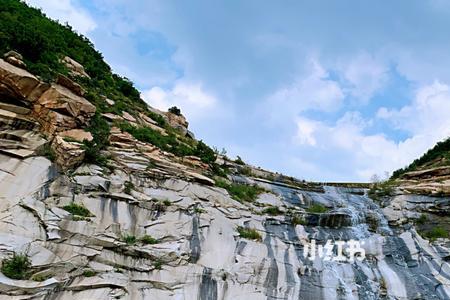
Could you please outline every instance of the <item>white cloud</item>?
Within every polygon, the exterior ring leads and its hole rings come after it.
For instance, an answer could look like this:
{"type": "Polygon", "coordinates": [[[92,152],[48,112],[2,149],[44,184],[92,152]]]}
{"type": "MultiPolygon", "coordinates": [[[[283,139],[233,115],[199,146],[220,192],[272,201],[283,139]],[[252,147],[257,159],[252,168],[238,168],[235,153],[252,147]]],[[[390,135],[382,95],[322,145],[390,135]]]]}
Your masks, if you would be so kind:
{"type": "Polygon", "coordinates": [[[317,143],[315,138],[314,135],[317,128],[320,123],[319,123],[315,121],[304,118],[298,118],[296,124],[297,122],[297,133],[294,139],[294,141],[302,145],[305,145],[316,146],[317,143]]]}
{"type": "Polygon", "coordinates": [[[76,31],[84,35],[93,30],[97,27],[96,23],[92,17],[78,5],[76,5],[70,0],[26,0],[26,3],[32,6],[36,7],[41,8],[48,17],[58,20],[62,23],[68,22],[76,31]]]}
{"type": "Polygon", "coordinates": [[[329,112],[338,109],[342,103],[344,96],[343,92],[337,82],[330,79],[328,73],[317,60],[311,59],[309,63],[308,70],[306,76],[301,76],[295,80],[292,84],[280,88],[269,96],[266,105],[266,109],[273,118],[280,118],[285,120],[286,116],[295,116],[302,112],[309,110],[313,110],[329,112]]]}
{"type": "Polygon", "coordinates": [[[422,87],[416,91],[416,96],[410,105],[405,106],[398,110],[390,109],[383,107],[378,110],[377,116],[392,123],[397,128],[406,131],[414,135],[429,135],[439,139],[449,136],[450,132],[450,87],[436,80],[434,83],[422,87]]]}
{"type": "Polygon", "coordinates": [[[387,64],[376,58],[374,56],[367,53],[361,53],[345,63],[339,63],[338,70],[349,85],[347,93],[354,97],[363,103],[367,103],[373,96],[374,94],[384,86],[388,79],[388,69],[387,64]]]}
{"type": "Polygon", "coordinates": [[[331,157],[335,155],[337,159],[345,161],[345,165],[349,172],[355,174],[350,177],[368,181],[372,174],[382,175],[386,171],[391,171],[407,165],[441,140],[450,136],[450,86],[437,82],[422,87],[416,91],[415,97],[410,104],[397,110],[390,110],[386,108],[380,108],[377,114],[377,120],[364,120],[358,112],[348,112],[331,126],[318,121],[302,118],[297,120],[297,134],[295,138],[298,144],[305,146],[313,147],[314,151],[320,151],[321,155],[331,157]],[[401,141],[396,141],[381,134],[367,134],[366,129],[374,122],[386,122],[391,122],[398,128],[408,132],[411,136],[401,141]]]}
{"type": "Polygon", "coordinates": [[[166,110],[170,107],[175,106],[179,107],[189,120],[199,118],[205,115],[206,113],[211,112],[215,109],[218,102],[216,98],[204,91],[201,84],[197,83],[190,83],[182,81],[178,81],[172,89],[165,90],[157,86],[143,92],[142,95],[143,99],[150,105],[161,110],[166,110]]]}

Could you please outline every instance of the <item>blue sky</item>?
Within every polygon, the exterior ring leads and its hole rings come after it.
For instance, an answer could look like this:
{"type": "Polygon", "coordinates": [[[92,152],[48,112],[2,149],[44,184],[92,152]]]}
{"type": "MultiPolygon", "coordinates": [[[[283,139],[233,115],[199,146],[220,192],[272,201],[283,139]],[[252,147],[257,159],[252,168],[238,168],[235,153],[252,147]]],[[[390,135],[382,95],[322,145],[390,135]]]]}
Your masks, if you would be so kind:
{"type": "Polygon", "coordinates": [[[436,143],[450,135],[450,2],[443,0],[362,1],[358,0],[328,1],[231,1],[63,0],[27,0],[30,4],[41,7],[48,16],[71,24],[76,30],[90,38],[114,71],[131,79],[140,90],[144,99],[151,105],[161,109],[176,105],[180,107],[190,122],[190,127],[198,137],[219,148],[225,148],[230,156],[239,155],[249,163],[308,180],[366,181],[374,174],[382,175],[406,165],[436,143]]]}

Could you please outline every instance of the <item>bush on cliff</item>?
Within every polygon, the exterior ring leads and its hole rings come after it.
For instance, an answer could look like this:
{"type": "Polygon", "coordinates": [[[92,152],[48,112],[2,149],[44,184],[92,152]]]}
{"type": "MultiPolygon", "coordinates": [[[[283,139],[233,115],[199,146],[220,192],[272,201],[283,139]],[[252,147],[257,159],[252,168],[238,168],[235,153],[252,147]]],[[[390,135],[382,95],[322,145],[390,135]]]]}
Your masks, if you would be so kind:
{"type": "Polygon", "coordinates": [[[1,272],[7,277],[13,279],[19,280],[28,279],[30,275],[31,262],[27,255],[14,253],[13,258],[7,258],[2,261],[1,272]]]}

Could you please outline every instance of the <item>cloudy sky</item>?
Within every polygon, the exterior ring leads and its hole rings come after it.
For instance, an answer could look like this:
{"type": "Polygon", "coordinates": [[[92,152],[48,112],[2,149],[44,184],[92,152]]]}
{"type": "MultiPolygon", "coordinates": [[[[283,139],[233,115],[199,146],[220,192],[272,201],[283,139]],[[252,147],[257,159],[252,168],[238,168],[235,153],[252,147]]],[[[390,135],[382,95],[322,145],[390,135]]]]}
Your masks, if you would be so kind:
{"type": "Polygon", "coordinates": [[[390,172],[409,163],[450,133],[450,2],[445,0],[362,1],[358,0],[264,1],[228,1],[70,0],[27,0],[30,4],[41,7],[48,16],[70,24],[79,32],[89,37],[115,71],[131,79],[140,90],[144,99],[151,105],[164,110],[173,105],[179,106],[188,118],[192,130],[207,143],[227,150],[230,157],[238,154],[249,163],[308,180],[366,181],[374,174],[390,172]]]}

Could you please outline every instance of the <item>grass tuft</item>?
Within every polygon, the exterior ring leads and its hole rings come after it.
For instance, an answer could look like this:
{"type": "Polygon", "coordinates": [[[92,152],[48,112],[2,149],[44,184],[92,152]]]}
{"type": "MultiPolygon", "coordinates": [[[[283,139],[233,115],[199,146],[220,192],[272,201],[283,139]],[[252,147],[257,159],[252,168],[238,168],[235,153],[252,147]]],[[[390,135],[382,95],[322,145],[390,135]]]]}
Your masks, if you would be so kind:
{"type": "Polygon", "coordinates": [[[92,216],[91,212],[86,208],[82,205],[77,204],[75,203],[71,203],[71,204],[64,206],[63,209],[74,215],[84,217],[88,217],[92,216]]]}
{"type": "Polygon", "coordinates": [[[251,240],[262,241],[262,237],[258,231],[256,229],[252,228],[247,228],[240,226],[237,229],[237,230],[239,234],[242,238],[250,239],[251,240]]]}
{"type": "Polygon", "coordinates": [[[316,204],[313,204],[305,210],[309,213],[326,213],[329,209],[323,205],[318,203],[314,203],[316,204]]]}
{"type": "Polygon", "coordinates": [[[142,243],[147,245],[148,244],[152,245],[154,244],[158,244],[159,242],[158,240],[149,235],[144,235],[140,240],[142,243]]]}
{"type": "Polygon", "coordinates": [[[137,241],[136,237],[133,235],[126,234],[122,236],[122,240],[127,244],[130,245],[134,245],[137,241]]]}

